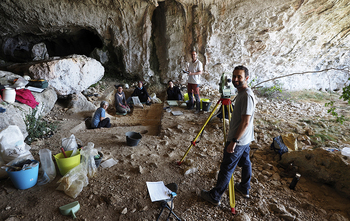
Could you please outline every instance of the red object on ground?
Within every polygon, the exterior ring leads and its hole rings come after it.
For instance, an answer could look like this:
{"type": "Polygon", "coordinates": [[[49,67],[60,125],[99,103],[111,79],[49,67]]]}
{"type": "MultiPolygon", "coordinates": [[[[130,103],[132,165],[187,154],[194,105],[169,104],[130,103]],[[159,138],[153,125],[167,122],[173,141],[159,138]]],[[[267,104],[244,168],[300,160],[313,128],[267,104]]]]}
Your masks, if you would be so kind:
{"type": "Polygon", "coordinates": [[[236,213],[235,208],[231,208],[231,212],[234,216],[236,213]]]}
{"type": "Polygon", "coordinates": [[[16,95],[15,100],[16,100],[21,103],[26,104],[34,109],[39,103],[36,101],[33,95],[30,90],[26,89],[19,89],[17,90],[16,91],[16,95]]]}
{"type": "Polygon", "coordinates": [[[61,149],[61,151],[65,158],[67,158],[67,156],[63,147],[59,148],[61,149]]]}

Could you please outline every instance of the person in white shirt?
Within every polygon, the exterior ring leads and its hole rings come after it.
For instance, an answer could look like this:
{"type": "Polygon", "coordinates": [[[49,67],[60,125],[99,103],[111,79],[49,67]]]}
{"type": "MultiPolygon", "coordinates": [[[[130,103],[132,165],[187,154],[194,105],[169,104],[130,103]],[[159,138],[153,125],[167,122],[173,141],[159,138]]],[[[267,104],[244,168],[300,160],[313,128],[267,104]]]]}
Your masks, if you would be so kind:
{"type": "Polygon", "coordinates": [[[194,94],[196,101],[196,113],[199,113],[200,109],[200,101],[199,90],[199,86],[201,82],[201,75],[203,70],[203,66],[201,62],[197,59],[197,54],[195,50],[191,51],[192,62],[189,63],[188,70],[188,88],[187,86],[188,94],[189,98],[188,109],[193,109],[194,107],[193,94],[194,94]]]}

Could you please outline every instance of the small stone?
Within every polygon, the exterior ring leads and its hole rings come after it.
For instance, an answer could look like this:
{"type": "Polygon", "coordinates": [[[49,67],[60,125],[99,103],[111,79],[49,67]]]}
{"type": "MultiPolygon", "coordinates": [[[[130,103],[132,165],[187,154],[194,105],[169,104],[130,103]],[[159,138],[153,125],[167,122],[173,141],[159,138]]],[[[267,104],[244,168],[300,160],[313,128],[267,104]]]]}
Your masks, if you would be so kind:
{"type": "Polygon", "coordinates": [[[198,171],[198,168],[194,167],[187,169],[184,174],[184,175],[188,175],[194,173],[198,171]]]}
{"type": "Polygon", "coordinates": [[[126,207],[122,210],[121,214],[125,215],[127,212],[127,208],[126,207]]]}
{"type": "Polygon", "coordinates": [[[12,207],[8,206],[4,209],[7,211],[11,209],[11,208],[12,207]]]}

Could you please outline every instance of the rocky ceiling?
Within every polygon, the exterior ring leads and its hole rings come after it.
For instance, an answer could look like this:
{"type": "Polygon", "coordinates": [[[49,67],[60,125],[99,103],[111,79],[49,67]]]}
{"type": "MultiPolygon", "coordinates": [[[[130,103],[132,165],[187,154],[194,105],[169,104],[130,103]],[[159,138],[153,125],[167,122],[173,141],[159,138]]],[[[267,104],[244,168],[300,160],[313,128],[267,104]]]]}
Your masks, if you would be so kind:
{"type": "Polygon", "coordinates": [[[291,76],[267,82],[266,85],[281,84],[284,88],[293,90],[309,88],[322,89],[340,89],[349,77],[348,71],[350,60],[349,48],[350,44],[350,2],[346,0],[197,0],[168,0],[164,1],[150,0],[79,0],[75,1],[65,0],[8,0],[0,2],[0,59],[6,62],[26,62],[31,60],[31,49],[35,43],[45,42],[50,56],[62,56],[72,54],[83,54],[93,56],[101,61],[99,54],[106,53],[109,59],[102,61],[108,73],[117,77],[141,78],[151,83],[164,83],[171,79],[186,81],[180,70],[190,58],[189,52],[194,46],[198,50],[199,58],[205,66],[203,82],[214,86],[218,84],[220,75],[225,71],[231,71],[235,65],[242,64],[249,68],[255,83],[285,75],[291,76]],[[308,74],[294,74],[306,72],[308,74]]]}

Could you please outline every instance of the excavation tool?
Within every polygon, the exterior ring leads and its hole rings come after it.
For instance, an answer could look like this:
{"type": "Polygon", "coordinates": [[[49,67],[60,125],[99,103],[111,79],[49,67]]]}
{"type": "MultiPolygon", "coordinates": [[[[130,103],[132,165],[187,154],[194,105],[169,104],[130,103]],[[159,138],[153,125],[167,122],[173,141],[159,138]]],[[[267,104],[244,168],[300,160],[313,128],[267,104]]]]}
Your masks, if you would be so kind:
{"type": "Polygon", "coordinates": [[[78,201],[76,201],[71,203],[70,203],[66,205],[59,207],[59,209],[62,215],[67,215],[65,216],[69,215],[72,216],[73,220],[74,219],[76,218],[75,213],[80,209],[80,205],[78,201]]]}
{"type": "MultiPolygon", "coordinates": [[[[225,110],[228,110],[228,115],[229,123],[231,120],[231,114],[233,110],[232,103],[230,99],[235,93],[235,89],[233,85],[231,80],[232,74],[227,72],[222,74],[221,81],[219,86],[221,95],[221,97],[217,103],[201,129],[196,136],[189,146],[189,147],[186,152],[182,158],[178,163],[176,164],[181,165],[187,155],[190,151],[192,147],[199,143],[197,140],[201,135],[209,121],[212,119],[217,108],[221,105],[223,124],[223,130],[224,138],[223,143],[225,147],[226,139],[225,110]]],[[[232,214],[235,214],[235,203],[234,184],[234,180],[233,173],[230,181],[229,186],[230,205],[232,214]]]]}

